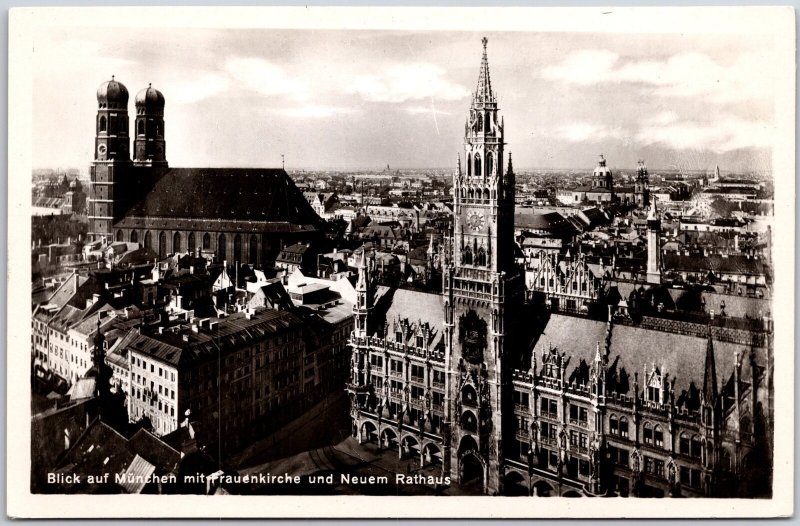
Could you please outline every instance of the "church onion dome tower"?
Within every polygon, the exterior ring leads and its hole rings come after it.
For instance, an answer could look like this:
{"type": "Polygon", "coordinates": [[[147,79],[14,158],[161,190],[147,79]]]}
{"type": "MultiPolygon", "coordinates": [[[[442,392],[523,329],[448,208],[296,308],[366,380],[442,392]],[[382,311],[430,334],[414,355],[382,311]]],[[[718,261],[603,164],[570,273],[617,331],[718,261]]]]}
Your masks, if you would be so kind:
{"type": "Polygon", "coordinates": [[[136,113],[134,151],[134,164],[142,166],[167,166],[165,149],[164,130],[164,115],[165,99],[162,93],[150,85],[138,92],[135,98],[136,113]]]}
{"type": "Polygon", "coordinates": [[[107,81],[100,85],[97,91],[98,109],[106,108],[111,109],[122,109],[127,110],[129,95],[127,88],[121,83],[115,80],[113,74],[111,80],[107,81]]]}
{"type": "Polygon", "coordinates": [[[112,223],[118,218],[122,208],[120,197],[126,192],[120,186],[125,178],[126,168],[130,163],[128,106],[129,94],[127,88],[113,77],[100,85],[97,91],[97,102],[95,146],[94,160],[91,166],[90,188],[88,214],[90,238],[94,240],[110,239],[112,223]]]}
{"type": "Polygon", "coordinates": [[[135,98],[135,104],[137,108],[142,107],[149,109],[164,109],[165,101],[163,94],[158,89],[153,88],[151,84],[148,87],[138,92],[135,98]]]}

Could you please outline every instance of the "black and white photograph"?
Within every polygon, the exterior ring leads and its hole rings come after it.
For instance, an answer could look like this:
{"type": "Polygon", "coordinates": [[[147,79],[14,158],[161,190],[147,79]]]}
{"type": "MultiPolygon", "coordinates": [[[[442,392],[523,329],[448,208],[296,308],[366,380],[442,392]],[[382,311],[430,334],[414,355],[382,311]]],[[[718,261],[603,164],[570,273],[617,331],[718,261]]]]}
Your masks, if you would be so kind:
{"type": "Polygon", "coordinates": [[[788,8],[534,8],[122,8],[18,9],[11,12],[9,158],[9,305],[30,300],[30,310],[9,308],[9,423],[9,479],[23,496],[7,513],[19,517],[192,516],[227,507],[210,516],[565,517],[581,513],[568,498],[592,498],[581,516],[774,516],[792,514],[794,350],[794,12],[788,8]],[[70,502],[99,503],[74,510],[70,502]]]}

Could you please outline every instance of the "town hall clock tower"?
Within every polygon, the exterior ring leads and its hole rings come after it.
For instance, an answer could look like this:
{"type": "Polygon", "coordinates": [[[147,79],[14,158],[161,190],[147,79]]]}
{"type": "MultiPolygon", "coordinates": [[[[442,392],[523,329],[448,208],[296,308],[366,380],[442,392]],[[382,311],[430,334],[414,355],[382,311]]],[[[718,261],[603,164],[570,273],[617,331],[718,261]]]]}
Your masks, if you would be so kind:
{"type": "Polygon", "coordinates": [[[491,85],[486,47],[488,41],[484,37],[482,59],[478,81],[465,127],[465,170],[460,163],[454,177],[454,221],[452,247],[446,262],[443,285],[446,357],[446,442],[449,446],[449,472],[463,484],[477,479],[489,494],[502,491],[503,455],[502,431],[513,432],[507,420],[513,417],[510,372],[513,361],[509,357],[514,351],[514,317],[519,314],[523,304],[524,281],[514,262],[514,219],[515,181],[510,157],[504,171],[504,124],[498,113],[497,101],[491,85]]]}

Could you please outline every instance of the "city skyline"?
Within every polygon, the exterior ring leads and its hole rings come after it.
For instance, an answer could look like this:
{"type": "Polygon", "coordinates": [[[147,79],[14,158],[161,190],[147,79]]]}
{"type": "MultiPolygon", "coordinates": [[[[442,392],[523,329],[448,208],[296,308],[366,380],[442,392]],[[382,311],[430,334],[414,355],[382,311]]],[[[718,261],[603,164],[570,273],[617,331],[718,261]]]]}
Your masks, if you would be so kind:
{"type": "MultiPolygon", "coordinates": [[[[468,63],[484,32],[266,31],[136,29],[136,37],[119,38],[119,29],[82,32],[55,30],[35,40],[33,146],[34,167],[84,167],[91,158],[92,144],[82,139],[93,126],[90,116],[96,87],[113,74],[134,94],[151,83],[166,95],[166,140],[171,164],[178,166],[278,166],[285,154],[287,169],[379,169],[386,165],[411,169],[454,167],[464,124],[458,108],[469,100],[476,81],[468,63]],[[52,125],[54,118],[62,121],[70,133],[52,125]]],[[[765,39],[718,35],[601,35],[570,33],[509,33],[488,31],[488,51],[493,70],[504,72],[495,87],[500,104],[510,109],[507,126],[513,141],[507,146],[520,170],[590,168],[601,152],[616,169],[632,168],[643,157],[652,169],[711,170],[717,163],[730,172],[770,171],[774,121],[774,64],[761,56],[771,51],[765,39]],[[512,53],[516,48],[536,49],[536,53],[512,53]],[[548,104],[528,104],[529,100],[548,100],[548,104]],[[553,90],[561,96],[547,98],[553,90]]]]}

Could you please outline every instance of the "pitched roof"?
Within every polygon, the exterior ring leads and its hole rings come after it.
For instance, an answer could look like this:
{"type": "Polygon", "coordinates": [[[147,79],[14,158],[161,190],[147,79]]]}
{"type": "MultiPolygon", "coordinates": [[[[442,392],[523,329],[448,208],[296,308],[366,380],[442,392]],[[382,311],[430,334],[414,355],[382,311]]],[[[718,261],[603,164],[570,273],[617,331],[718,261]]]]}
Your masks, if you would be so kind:
{"type": "Polygon", "coordinates": [[[732,273],[746,275],[767,275],[768,269],[763,260],[755,259],[742,256],[732,256],[724,257],[716,255],[704,256],[688,256],[672,253],[668,253],[663,256],[663,268],[668,269],[694,271],[722,273],[732,273]]]}
{"type": "Polygon", "coordinates": [[[158,226],[160,222],[175,228],[199,228],[198,221],[213,221],[224,225],[220,230],[238,223],[241,231],[288,231],[315,230],[321,227],[322,221],[285,171],[281,169],[247,168],[171,168],[158,178],[153,187],[136,203],[131,207],[124,218],[115,226],[138,227],[158,226]]]}
{"type": "Polygon", "coordinates": [[[237,313],[221,319],[213,330],[200,329],[195,333],[187,327],[176,327],[164,330],[162,334],[143,332],[139,334],[137,330],[132,330],[134,337],[127,345],[128,350],[147,354],[151,358],[179,367],[194,362],[216,357],[220,351],[233,347],[240,347],[250,341],[256,341],[267,333],[276,333],[289,328],[301,326],[302,320],[290,312],[264,309],[249,318],[243,313],[237,313]]]}
{"type": "MultiPolygon", "coordinates": [[[[631,326],[614,324],[612,330],[609,363],[613,363],[618,356],[617,370],[624,368],[631,377],[630,384],[633,385],[633,372],[640,373],[640,388],[644,387],[643,373],[646,366],[650,371],[654,365],[676,379],[675,385],[676,397],[693,383],[698,390],[703,388],[707,342],[706,338],[652,330],[631,326]]],[[[536,343],[538,354],[542,346],[552,345],[572,358],[566,376],[571,374],[571,369],[578,365],[581,359],[591,363],[595,355],[597,342],[604,346],[607,328],[606,323],[586,318],[554,314],[550,318],[543,332],[536,343]]],[[[745,356],[749,346],[714,340],[714,349],[718,385],[723,385],[733,371],[735,353],[745,356]]],[[[764,364],[764,357],[760,356],[757,361],[764,364]]],[[[757,357],[764,351],[757,349],[757,357]]]]}
{"type": "Polygon", "coordinates": [[[152,476],[156,469],[155,466],[145,460],[137,454],[132,461],[124,473],[124,477],[120,484],[127,493],[132,494],[140,494],[146,485],[148,479],[152,476]]]}
{"type": "MultiPolygon", "coordinates": [[[[383,286],[379,286],[376,293],[375,308],[373,312],[379,317],[383,312],[382,321],[390,328],[392,323],[398,319],[407,321],[411,324],[416,324],[420,322],[429,324],[431,329],[432,337],[430,348],[434,349],[442,342],[443,328],[443,314],[440,294],[404,289],[393,289],[383,286]]],[[[395,335],[390,334],[390,339],[395,335]]]]}

